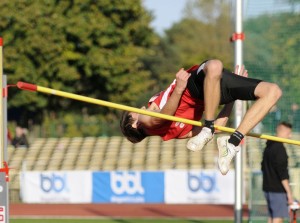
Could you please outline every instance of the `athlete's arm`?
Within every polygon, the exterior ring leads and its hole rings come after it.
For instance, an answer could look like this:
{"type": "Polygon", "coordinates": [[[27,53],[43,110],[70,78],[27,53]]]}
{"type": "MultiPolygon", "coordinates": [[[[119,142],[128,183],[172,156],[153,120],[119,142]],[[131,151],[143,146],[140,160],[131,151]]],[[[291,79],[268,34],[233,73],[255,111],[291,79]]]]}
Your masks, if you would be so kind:
{"type": "MultiPolygon", "coordinates": [[[[214,123],[216,125],[221,126],[225,126],[227,123],[229,119],[230,114],[231,114],[234,103],[233,101],[232,103],[231,103],[224,105],[223,109],[221,110],[216,119],[214,123]]],[[[217,130],[216,132],[218,132],[217,130]]]]}
{"type": "MultiPolygon", "coordinates": [[[[190,73],[187,73],[184,69],[180,69],[176,74],[176,85],[170,97],[163,108],[160,110],[158,106],[154,103],[152,103],[148,109],[154,111],[159,112],[159,113],[173,116],[175,113],[178,107],[181,97],[183,93],[186,88],[188,79],[190,77],[190,73]]],[[[144,115],[140,115],[139,118],[139,122],[143,124],[144,126],[149,128],[150,127],[159,126],[165,123],[167,120],[156,117],[153,117],[144,115]]]]}

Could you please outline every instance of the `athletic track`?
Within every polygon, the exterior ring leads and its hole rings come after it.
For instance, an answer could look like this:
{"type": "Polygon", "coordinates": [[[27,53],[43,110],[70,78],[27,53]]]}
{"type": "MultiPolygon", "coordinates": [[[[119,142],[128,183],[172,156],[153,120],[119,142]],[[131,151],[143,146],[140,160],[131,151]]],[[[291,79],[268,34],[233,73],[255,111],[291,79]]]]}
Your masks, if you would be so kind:
{"type": "MultiPolygon", "coordinates": [[[[172,218],[211,218],[230,219],[234,219],[234,206],[230,205],[189,205],[191,204],[183,205],[147,204],[10,204],[10,208],[9,212],[11,218],[32,217],[54,217],[95,218],[172,218]]],[[[245,205],[243,212],[243,217],[248,218],[248,211],[245,205]]]]}

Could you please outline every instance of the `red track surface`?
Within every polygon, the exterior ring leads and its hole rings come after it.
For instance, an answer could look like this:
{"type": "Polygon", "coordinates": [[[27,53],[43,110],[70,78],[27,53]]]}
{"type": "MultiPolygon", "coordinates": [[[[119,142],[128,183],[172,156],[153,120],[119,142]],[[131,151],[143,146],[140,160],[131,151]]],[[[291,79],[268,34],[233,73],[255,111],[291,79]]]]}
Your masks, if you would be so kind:
{"type": "MultiPolygon", "coordinates": [[[[100,217],[124,217],[128,218],[130,217],[134,218],[147,217],[152,218],[156,217],[163,218],[234,218],[234,207],[231,205],[176,205],[154,204],[10,204],[10,217],[14,218],[28,216],[66,217],[72,216],[77,218],[80,217],[93,217],[91,218],[100,217]]],[[[244,217],[248,217],[248,213],[247,208],[244,208],[243,215],[244,217]]]]}

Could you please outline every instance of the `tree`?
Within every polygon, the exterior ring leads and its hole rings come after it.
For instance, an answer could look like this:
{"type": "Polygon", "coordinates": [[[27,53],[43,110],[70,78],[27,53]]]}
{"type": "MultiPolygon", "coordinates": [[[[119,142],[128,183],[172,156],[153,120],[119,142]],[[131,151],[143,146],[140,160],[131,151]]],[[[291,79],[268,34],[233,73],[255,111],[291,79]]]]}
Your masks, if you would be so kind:
{"type": "Polygon", "coordinates": [[[273,53],[271,45],[272,45],[269,38],[270,34],[269,30],[273,21],[270,15],[263,15],[259,17],[247,20],[246,20],[244,25],[245,29],[246,37],[244,47],[244,62],[249,72],[250,77],[261,79],[268,81],[272,81],[271,77],[264,74],[269,72],[269,74],[274,73],[275,68],[271,62],[271,58],[273,53]]]}
{"type": "MultiPolygon", "coordinates": [[[[8,83],[14,83],[21,81],[25,81],[48,87],[124,104],[134,105],[136,101],[145,89],[149,89],[153,83],[150,79],[150,73],[145,68],[141,58],[152,53],[151,46],[157,43],[157,37],[149,26],[151,15],[142,8],[141,0],[88,0],[84,1],[76,0],[67,1],[1,0],[0,5],[1,10],[0,17],[0,27],[5,42],[4,49],[4,70],[8,77],[8,83]]],[[[108,109],[88,105],[66,99],[14,90],[10,92],[9,101],[10,110],[18,109],[25,120],[31,117],[36,121],[42,121],[45,110],[60,112],[75,112],[80,110],[83,106],[88,108],[89,113],[100,113],[105,115],[108,109]]]]}
{"type": "Polygon", "coordinates": [[[198,21],[199,24],[189,24],[190,26],[189,33],[195,32],[193,39],[195,53],[191,55],[195,54],[205,59],[210,58],[217,58],[221,60],[224,64],[224,66],[229,68],[233,66],[233,45],[229,41],[230,36],[233,32],[233,25],[231,15],[231,1],[225,0],[213,0],[209,1],[203,0],[189,0],[186,7],[185,12],[185,17],[188,21],[190,19],[198,21]]]}
{"type": "Polygon", "coordinates": [[[246,62],[249,66],[247,65],[255,77],[258,77],[268,81],[272,81],[278,83],[283,88],[286,95],[295,99],[297,103],[300,103],[298,92],[299,80],[298,75],[300,71],[300,66],[297,57],[300,47],[299,41],[300,36],[298,30],[299,15],[297,14],[283,13],[285,14],[279,14],[275,16],[263,16],[247,21],[245,26],[249,37],[246,43],[246,62]],[[258,71],[262,71],[259,77],[258,75],[258,71]]]}
{"type": "MultiPolygon", "coordinates": [[[[270,28],[269,38],[272,43],[272,49],[273,53],[271,62],[277,71],[273,73],[272,78],[283,90],[283,98],[279,104],[280,108],[284,111],[282,118],[287,120],[289,118],[290,114],[294,112],[291,108],[293,104],[300,105],[300,94],[299,90],[300,82],[299,78],[300,66],[299,61],[300,39],[299,28],[299,24],[300,14],[284,13],[274,17],[272,25],[270,28]]],[[[299,131],[300,127],[300,116],[294,118],[294,120],[289,120],[294,124],[295,130],[299,131]]]]}
{"type": "MultiPolygon", "coordinates": [[[[265,131],[269,132],[273,131],[274,119],[272,116],[277,115],[277,120],[288,120],[291,113],[296,111],[291,111],[291,104],[300,105],[300,94],[298,90],[300,83],[298,76],[299,76],[300,68],[298,54],[300,47],[299,41],[300,37],[298,30],[300,15],[295,13],[278,13],[273,15],[263,15],[246,21],[245,28],[247,34],[247,38],[245,44],[245,64],[251,76],[276,83],[280,86],[283,92],[283,96],[277,105],[277,112],[271,112],[263,121],[266,127],[265,131]]],[[[300,123],[298,117],[297,120],[289,121],[300,123]]],[[[299,124],[297,124],[295,129],[300,129],[299,124]]]]}
{"type": "Polygon", "coordinates": [[[223,61],[225,67],[231,68],[233,65],[233,49],[232,45],[229,41],[229,38],[232,32],[232,27],[230,15],[230,6],[228,2],[219,0],[214,1],[194,0],[189,0],[187,3],[183,18],[182,20],[174,24],[170,29],[166,30],[158,50],[161,53],[155,56],[154,61],[160,61],[161,63],[156,63],[156,65],[153,73],[160,72],[154,77],[160,79],[159,83],[168,83],[173,79],[175,74],[181,67],[188,68],[193,65],[201,62],[207,59],[217,58],[223,61]],[[203,14],[205,11],[209,15],[203,14]],[[213,14],[215,16],[207,16],[213,14]],[[217,13],[212,13],[216,11],[217,9],[217,13]]]}

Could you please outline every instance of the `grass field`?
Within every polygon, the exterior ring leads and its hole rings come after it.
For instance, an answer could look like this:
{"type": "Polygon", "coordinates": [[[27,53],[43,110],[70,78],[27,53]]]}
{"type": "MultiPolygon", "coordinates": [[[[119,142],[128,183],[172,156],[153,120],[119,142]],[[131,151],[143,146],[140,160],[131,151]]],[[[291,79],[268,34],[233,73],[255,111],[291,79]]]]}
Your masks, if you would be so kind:
{"type": "MultiPolygon", "coordinates": [[[[11,218],[10,223],[97,223],[148,223],[231,223],[235,221],[233,220],[202,220],[194,219],[163,219],[12,219],[11,218]]],[[[244,220],[245,223],[248,221],[244,220]]]]}

